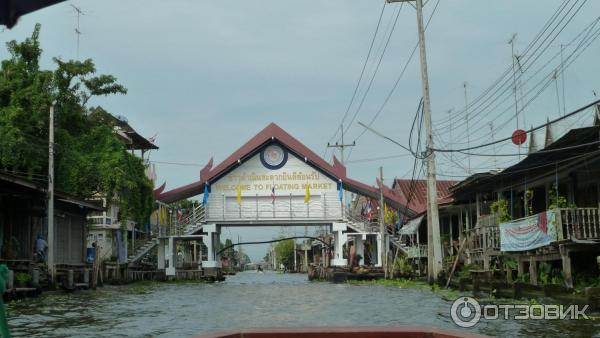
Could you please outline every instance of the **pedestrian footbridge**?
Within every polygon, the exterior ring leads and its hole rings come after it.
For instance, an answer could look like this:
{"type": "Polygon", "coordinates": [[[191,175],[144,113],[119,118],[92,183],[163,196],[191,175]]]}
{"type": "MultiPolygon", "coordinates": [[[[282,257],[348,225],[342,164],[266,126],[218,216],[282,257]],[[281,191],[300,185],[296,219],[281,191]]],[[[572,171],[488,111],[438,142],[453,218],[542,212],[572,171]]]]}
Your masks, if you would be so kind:
{"type": "MultiPolygon", "coordinates": [[[[404,209],[405,201],[384,187],[378,188],[347,178],[345,167],[334,157],[331,165],[275,124],[271,124],[214,168],[212,158],[201,171],[198,181],[185,186],[164,192],[160,190],[154,193],[160,209],[169,203],[197,196],[202,196],[202,202],[183,223],[168,227],[160,227],[158,238],[145,249],[158,245],[158,267],[165,270],[167,275],[175,275],[176,242],[189,240],[200,241],[207,247],[207,253],[200,266],[206,272],[219,274],[221,263],[219,255],[220,235],[223,227],[290,226],[325,226],[334,237],[331,266],[344,266],[348,264],[343,248],[351,236],[360,255],[362,242],[370,240],[377,245],[377,266],[381,266],[381,234],[369,222],[353,216],[350,208],[352,197],[363,196],[378,200],[382,192],[386,204],[409,215],[412,211],[404,209]]],[[[145,252],[133,254],[132,259],[140,259],[145,252]]]]}

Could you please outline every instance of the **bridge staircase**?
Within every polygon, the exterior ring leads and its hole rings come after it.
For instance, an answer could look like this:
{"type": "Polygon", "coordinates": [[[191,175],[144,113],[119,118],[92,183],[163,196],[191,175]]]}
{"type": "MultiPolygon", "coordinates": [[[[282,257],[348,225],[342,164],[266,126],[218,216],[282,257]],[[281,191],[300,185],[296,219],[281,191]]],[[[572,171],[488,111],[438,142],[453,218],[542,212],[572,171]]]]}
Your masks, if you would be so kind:
{"type": "Polygon", "coordinates": [[[203,204],[198,205],[184,221],[181,228],[181,234],[185,236],[195,235],[199,233],[202,229],[205,222],[205,208],[203,204]]]}
{"type": "MultiPolygon", "coordinates": [[[[358,232],[375,233],[379,233],[379,224],[373,222],[367,219],[359,218],[350,214],[350,212],[346,212],[346,218],[348,227],[358,232]]],[[[409,247],[402,242],[399,235],[392,236],[386,226],[387,234],[389,235],[390,243],[400,250],[404,255],[408,255],[409,251],[409,247]]]]}
{"type": "MultiPolygon", "coordinates": [[[[200,205],[194,209],[190,215],[183,219],[183,221],[175,226],[172,230],[168,229],[164,229],[164,234],[161,228],[156,235],[161,236],[184,236],[195,235],[201,232],[203,225],[205,222],[205,213],[204,206],[200,205]]],[[[151,254],[153,249],[158,246],[158,236],[152,236],[154,237],[148,240],[131,255],[128,258],[128,265],[137,265],[151,254]]]]}
{"type": "Polygon", "coordinates": [[[128,258],[128,262],[129,266],[138,264],[140,262],[150,254],[153,249],[157,247],[158,243],[158,239],[156,238],[152,238],[147,241],[140,247],[131,255],[128,258]]]}

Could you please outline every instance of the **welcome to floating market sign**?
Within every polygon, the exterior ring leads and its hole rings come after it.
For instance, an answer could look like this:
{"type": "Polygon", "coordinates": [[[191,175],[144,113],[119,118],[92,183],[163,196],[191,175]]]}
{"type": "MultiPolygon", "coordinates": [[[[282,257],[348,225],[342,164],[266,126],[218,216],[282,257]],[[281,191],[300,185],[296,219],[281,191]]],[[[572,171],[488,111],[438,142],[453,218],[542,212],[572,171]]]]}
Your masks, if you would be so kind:
{"type": "Polygon", "coordinates": [[[270,195],[274,187],[276,195],[304,195],[308,184],[311,194],[318,195],[322,193],[337,193],[337,182],[322,173],[295,156],[287,153],[285,149],[277,146],[276,150],[268,151],[270,147],[245,162],[228,174],[211,185],[212,193],[222,194],[227,196],[236,195],[238,187],[242,190],[242,195],[249,196],[259,196],[270,195]]]}

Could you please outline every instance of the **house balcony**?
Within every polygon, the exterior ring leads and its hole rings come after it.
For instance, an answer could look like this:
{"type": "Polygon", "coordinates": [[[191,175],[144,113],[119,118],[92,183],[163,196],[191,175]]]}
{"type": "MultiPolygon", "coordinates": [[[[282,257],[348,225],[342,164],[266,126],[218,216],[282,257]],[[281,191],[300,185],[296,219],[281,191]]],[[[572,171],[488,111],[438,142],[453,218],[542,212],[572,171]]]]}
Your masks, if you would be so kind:
{"type": "Polygon", "coordinates": [[[111,227],[113,223],[113,221],[111,217],[101,216],[88,216],[88,223],[90,226],[105,227],[111,227]]]}
{"type": "Polygon", "coordinates": [[[478,219],[475,227],[465,231],[465,235],[467,239],[467,248],[470,253],[480,253],[492,251],[500,251],[500,237],[499,224],[497,215],[481,215],[478,219]]]}
{"type": "Polygon", "coordinates": [[[583,240],[600,240],[600,208],[559,208],[557,211],[557,238],[559,241],[568,240],[572,241],[583,240]]]}

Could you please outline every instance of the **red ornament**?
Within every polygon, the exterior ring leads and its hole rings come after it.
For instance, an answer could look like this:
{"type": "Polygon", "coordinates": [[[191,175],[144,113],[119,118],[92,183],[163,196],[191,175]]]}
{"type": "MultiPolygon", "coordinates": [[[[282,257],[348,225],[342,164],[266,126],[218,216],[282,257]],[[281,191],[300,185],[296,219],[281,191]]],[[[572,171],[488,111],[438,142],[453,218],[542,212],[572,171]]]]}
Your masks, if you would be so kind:
{"type": "Polygon", "coordinates": [[[520,129],[518,129],[514,131],[512,135],[512,142],[516,145],[521,145],[525,143],[527,139],[527,134],[524,130],[520,129]]]}

